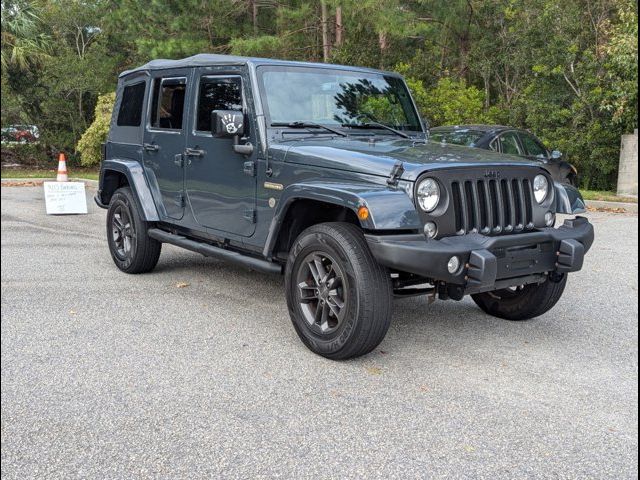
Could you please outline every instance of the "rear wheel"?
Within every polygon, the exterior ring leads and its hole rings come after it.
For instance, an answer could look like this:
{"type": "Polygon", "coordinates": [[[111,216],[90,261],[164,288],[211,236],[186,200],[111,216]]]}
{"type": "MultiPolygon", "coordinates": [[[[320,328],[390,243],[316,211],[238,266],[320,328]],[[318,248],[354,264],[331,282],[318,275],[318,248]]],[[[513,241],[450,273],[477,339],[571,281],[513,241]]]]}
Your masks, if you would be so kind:
{"type": "Polygon", "coordinates": [[[112,196],[107,214],[107,235],[110,252],[116,266],[121,270],[127,273],[144,273],[153,270],[158,261],[162,244],[154,239],[150,238],[147,233],[148,227],[140,214],[132,192],[129,187],[121,187],[112,196]]]}
{"type": "Polygon", "coordinates": [[[391,316],[392,290],[388,271],[375,261],[359,228],[348,223],[326,223],[313,226],[301,233],[290,250],[285,277],[287,303],[294,328],[305,345],[317,354],[333,359],[345,359],[359,356],[370,352],[382,341],[389,327],[391,316]]]}
{"type": "Polygon", "coordinates": [[[541,284],[531,284],[472,295],[472,298],[481,309],[490,315],[504,319],[517,321],[530,319],[541,315],[553,308],[563,294],[568,277],[564,273],[561,277],[553,279],[549,278],[541,284]]]}

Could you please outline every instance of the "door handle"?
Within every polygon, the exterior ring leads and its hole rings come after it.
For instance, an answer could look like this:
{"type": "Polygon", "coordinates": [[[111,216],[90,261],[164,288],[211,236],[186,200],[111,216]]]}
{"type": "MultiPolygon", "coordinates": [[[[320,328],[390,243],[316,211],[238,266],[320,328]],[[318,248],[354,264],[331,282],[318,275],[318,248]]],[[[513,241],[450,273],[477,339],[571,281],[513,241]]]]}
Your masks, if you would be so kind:
{"type": "Polygon", "coordinates": [[[206,153],[203,149],[186,148],[185,153],[186,156],[193,157],[203,157],[206,153]]]}
{"type": "Polygon", "coordinates": [[[146,151],[150,152],[154,152],[159,150],[159,146],[154,144],[145,143],[144,145],[143,143],[143,149],[146,151]]]}

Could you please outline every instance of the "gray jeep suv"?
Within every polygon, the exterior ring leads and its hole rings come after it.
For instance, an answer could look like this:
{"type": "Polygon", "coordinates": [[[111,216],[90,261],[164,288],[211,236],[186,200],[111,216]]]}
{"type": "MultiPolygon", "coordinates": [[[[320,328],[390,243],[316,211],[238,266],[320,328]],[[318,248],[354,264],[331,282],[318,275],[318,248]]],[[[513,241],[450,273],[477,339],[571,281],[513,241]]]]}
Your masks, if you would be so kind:
{"type": "Polygon", "coordinates": [[[369,353],[383,340],[390,323],[393,296],[427,295],[431,298],[459,300],[469,294],[486,313],[510,320],[525,320],[545,313],[561,298],[569,273],[580,269],[593,240],[593,227],[584,217],[573,217],[556,228],[556,213],[575,214],[585,210],[579,191],[569,185],[556,183],[540,164],[520,157],[449,145],[430,144],[404,80],[396,73],[353,67],[214,55],[198,55],[180,60],[158,60],[120,74],[114,111],[104,151],[96,203],[107,210],[107,241],[116,267],[127,273],[146,273],[155,267],[164,242],[260,271],[285,275],[286,300],[293,324],[302,341],[313,351],[331,359],[344,359],[369,353]]]}

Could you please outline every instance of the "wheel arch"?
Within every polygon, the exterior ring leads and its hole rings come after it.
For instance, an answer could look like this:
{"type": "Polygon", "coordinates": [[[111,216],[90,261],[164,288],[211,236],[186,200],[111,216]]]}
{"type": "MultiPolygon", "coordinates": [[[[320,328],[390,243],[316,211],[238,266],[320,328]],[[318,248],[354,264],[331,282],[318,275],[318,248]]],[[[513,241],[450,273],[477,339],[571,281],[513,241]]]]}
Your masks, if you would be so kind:
{"type": "Polygon", "coordinates": [[[105,208],[108,206],[112,196],[117,189],[126,186],[130,187],[137,202],[143,217],[145,221],[159,221],[159,217],[158,212],[149,187],[146,180],[142,167],[138,162],[130,160],[123,160],[111,159],[104,161],[101,167],[101,171],[98,191],[96,195],[96,203],[100,206],[105,208]]]}
{"type": "Polygon", "coordinates": [[[420,221],[412,201],[405,192],[381,185],[352,184],[308,183],[291,185],[284,190],[277,205],[268,233],[263,252],[265,257],[271,258],[279,252],[287,252],[292,243],[303,230],[315,224],[332,221],[340,221],[353,224],[367,231],[411,231],[420,229],[420,221]],[[362,207],[366,207],[369,213],[368,218],[362,220],[358,218],[358,210],[362,207]]]}

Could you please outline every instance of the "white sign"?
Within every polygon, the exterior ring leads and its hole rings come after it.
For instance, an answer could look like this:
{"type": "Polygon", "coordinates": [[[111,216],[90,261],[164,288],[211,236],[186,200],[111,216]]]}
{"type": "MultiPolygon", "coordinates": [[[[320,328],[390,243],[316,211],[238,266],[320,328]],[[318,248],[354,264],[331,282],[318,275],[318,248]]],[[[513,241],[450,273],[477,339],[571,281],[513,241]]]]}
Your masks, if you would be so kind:
{"type": "Polygon", "coordinates": [[[44,189],[46,208],[46,214],[87,214],[87,206],[84,182],[44,182],[44,189]]]}

